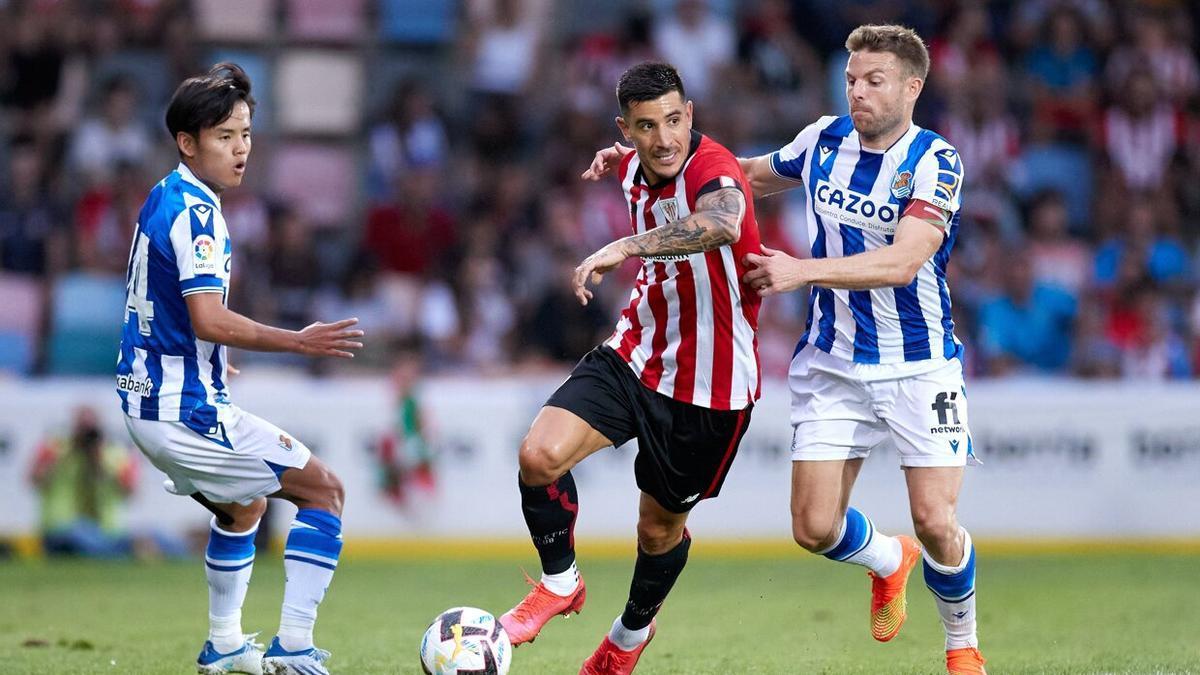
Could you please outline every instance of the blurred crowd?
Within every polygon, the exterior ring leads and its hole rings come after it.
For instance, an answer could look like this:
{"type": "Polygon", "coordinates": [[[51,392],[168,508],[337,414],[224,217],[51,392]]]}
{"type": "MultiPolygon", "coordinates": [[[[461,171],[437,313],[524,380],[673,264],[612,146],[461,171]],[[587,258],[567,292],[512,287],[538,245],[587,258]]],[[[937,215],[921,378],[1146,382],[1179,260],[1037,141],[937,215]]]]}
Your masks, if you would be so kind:
{"type": "MultiPolygon", "coordinates": [[[[597,3],[542,0],[191,0],[0,0],[0,369],[28,374],[108,372],[115,356],[130,235],[145,193],[178,161],[161,119],[174,84],[221,58],[234,58],[250,71],[260,103],[246,187],[227,193],[223,206],[235,245],[232,307],[261,321],[291,327],[357,315],[368,332],[368,349],[353,367],[384,368],[414,345],[429,372],[504,373],[569,364],[609,333],[627,299],[635,262],[605,280],[594,303],[581,308],[568,288],[571,270],[590,251],[630,231],[616,181],[584,182],[578,177],[596,150],[619,140],[613,87],[623,69],[646,58],[664,58],[680,68],[701,129],[743,156],[772,152],[820,115],[844,113],[844,36],[859,23],[901,22],[917,29],[929,43],[933,65],[915,120],[958,146],[966,171],[961,229],[950,272],[955,317],[972,375],[1055,374],[1102,378],[1190,378],[1200,372],[1200,106],[1196,34],[1200,9],[1183,0],[1030,0],[1018,3],[956,0],[651,0],[597,3]]],[[[760,345],[768,374],[781,375],[804,325],[805,297],[798,294],[765,304],[760,345]]],[[[803,194],[759,201],[763,242],[804,255],[803,194]]],[[[288,357],[244,354],[238,362],[292,364],[288,357]]]]}

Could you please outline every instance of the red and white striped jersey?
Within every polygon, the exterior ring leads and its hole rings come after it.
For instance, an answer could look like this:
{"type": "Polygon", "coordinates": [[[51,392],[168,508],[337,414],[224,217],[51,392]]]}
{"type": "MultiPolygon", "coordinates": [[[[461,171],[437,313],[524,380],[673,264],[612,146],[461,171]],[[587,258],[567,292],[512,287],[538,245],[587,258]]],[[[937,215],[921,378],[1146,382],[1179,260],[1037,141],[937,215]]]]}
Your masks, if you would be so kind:
{"type": "Polygon", "coordinates": [[[760,297],[740,280],[747,270],[742,260],[747,253],[761,251],[750,186],[731,151],[693,130],[687,160],[677,176],[649,186],[635,151],[624,158],[618,172],[630,210],[633,233],[639,234],[691,215],[700,196],[723,187],[738,187],[746,197],[746,209],[738,242],[706,252],[687,255],[644,258],[627,307],[622,313],[613,335],[604,343],[623,358],[646,387],[679,401],[716,410],[738,410],[749,406],[759,397],[761,375],[756,336],[760,297]]]}

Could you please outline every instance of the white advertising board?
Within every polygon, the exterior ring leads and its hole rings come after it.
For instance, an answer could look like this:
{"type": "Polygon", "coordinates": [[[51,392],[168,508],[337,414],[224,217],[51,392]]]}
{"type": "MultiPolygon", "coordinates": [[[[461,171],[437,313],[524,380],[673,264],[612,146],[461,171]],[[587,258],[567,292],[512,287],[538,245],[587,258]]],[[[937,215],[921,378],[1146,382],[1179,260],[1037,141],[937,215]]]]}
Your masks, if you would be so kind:
{"type": "MultiPolygon", "coordinates": [[[[1153,386],[1029,380],[974,383],[969,390],[975,449],[985,465],[968,469],[959,508],[962,522],[978,537],[1067,538],[1200,537],[1200,389],[1192,385],[1153,386]]],[[[423,383],[421,395],[438,459],[433,490],[413,489],[402,504],[382,491],[376,445],[395,417],[391,393],[384,379],[326,380],[250,374],[235,382],[235,401],[307,443],[340,474],[347,488],[346,537],[461,537],[516,538],[526,536],[515,483],[517,448],[539,406],[562,378],[516,379],[437,379],[423,383]]],[[[770,383],[754,412],[752,424],[719,498],[699,504],[689,522],[694,534],[708,538],[789,538],[790,433],[786,385],[770,383]]],[[[110,435],[125,439],[118,401],[108,380],[0,381],[0,535],[32,534],[37,528],[37,496],[28,483],[28,472],[39,440],[53,430],[68,426],[74,406],[85,403],[97,408],[110,435]]],[[[578,533],[584,536],[632,536],[638,496],[631,471],[636,444],[592,456],[575,470],[581,500],[578,533]]],[[[852,501],[886,531],[911,531],[903,478],[895,455],[885,451],[867,460],[852,501]]],[[[128,507],[131,527],[176,530],[203,525],[208,518],[192,500],[167,495],[161,488],[161,474],[143,460],[140,484],[128,507]]]]}

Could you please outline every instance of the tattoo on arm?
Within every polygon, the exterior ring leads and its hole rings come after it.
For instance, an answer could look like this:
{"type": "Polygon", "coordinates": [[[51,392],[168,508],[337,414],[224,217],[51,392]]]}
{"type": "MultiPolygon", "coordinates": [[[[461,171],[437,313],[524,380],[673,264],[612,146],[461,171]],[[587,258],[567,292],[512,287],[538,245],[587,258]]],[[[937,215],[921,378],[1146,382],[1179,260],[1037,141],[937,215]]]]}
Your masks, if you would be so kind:
{"type": "Polygon", "coordinates": [[[705,194],[697,202],[697,211],[683,219],[626,239],[629,254],[641,256],[661,256],[684,255],[711,250],[737,241],[740,236],[740,230],[746,207],[745,197],[739,188],[724,187],[705,194]]]}

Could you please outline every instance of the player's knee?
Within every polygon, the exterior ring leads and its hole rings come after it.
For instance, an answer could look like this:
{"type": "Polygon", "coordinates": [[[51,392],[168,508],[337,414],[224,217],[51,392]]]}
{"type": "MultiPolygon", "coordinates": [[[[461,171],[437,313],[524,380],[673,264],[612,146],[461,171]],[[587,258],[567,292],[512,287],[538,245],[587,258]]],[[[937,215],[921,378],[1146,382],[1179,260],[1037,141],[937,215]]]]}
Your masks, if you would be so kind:
{"type": "Polygon", "coordinates": [[[569,455],[566,448],[560,443],[529,435],[524,439],[519,454],[519,464],[522,481],[527,485],[535,486],[548,485],[556,480],[569,469],[566,462],[569,455]]]}
{"type": "Polygon", "coordinates": [[[823,550],[833,543],[832,539],[834,535],[832,519],[823,514],[808,511],[792,515],[792,532],[795,542],[804,549],[814,552],[823,550]]]}
{"type": "Polygon", "coordinates": [[[327,465],[321,464],[310,468],[313,472],[304,487],[296,491],[292,500],[299,508],[308,508],[322,510],[340,517],[342,513],[345,494],[344,486],[338,476],[327,465]]]}
{"type": "Polygon", "coordinates": [[[914,530],[919,540],[927,547],[938,548],[944,543],[956,537],[958,532],[958,525],[952,509],[943,505],[914,505],[912,511],[914,530]]]}
{"type": "Polygon", "coordinates": [[[643,551],[651,555],[660,555],[674,548],[682,538],[684,526],[655,521],[639,521],[637,529],[638,546],[643,551]]]}
{"type": "Polygon", "coordinates": [[[221,522],[222,527],[232,532],[246,532],[254,528],[260,522],[266,511],[268,501],[264,498],[260,498],[248,505],[226,511],[229,518],[228,522],[221,522]]]}
{"type": "Polygon", "coordinates": [[[344,486],[339,477],[326,467],[325,474],[325,484],[324,489],[327,506],[327,510],[334,515],[340,517],[343,509],[345,493],[344,486]]]}

